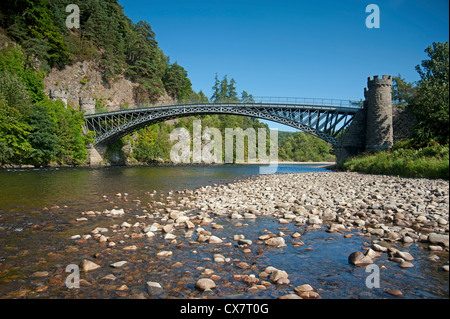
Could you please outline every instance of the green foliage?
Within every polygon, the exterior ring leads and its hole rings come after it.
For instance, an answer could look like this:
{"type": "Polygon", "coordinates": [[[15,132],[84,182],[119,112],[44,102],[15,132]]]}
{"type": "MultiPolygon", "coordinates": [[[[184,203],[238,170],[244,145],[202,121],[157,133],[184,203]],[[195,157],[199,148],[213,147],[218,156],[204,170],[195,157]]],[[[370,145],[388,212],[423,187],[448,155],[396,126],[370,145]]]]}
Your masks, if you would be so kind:
{"type": "Polygon", "coordinates": [[[125,51],[127,68],[125,74],[132,79],[140,83],[140,86],[137,91],[142,100],[154,100],[163,94],[164,88],[163,78],[168,67],[168,62],[162,51],[158,48],[156,40],[154,39],[155,35],[150,26],[147,22],[141,21],[136,24],[131,23],[127,26],[128,34],[125,45],[125,51]]]}
{"type": "Polygon", "coordinates": [[[23,52],[17,47],[12,47],[8,46],[0,50],[0,72],[5,71],[17,75],[20,79],[26,86],[26,88],[29,93],[32,102],[36,102],[40,101],[45,98],[43,79],[43,74],[31,68],[25,68],[26,62],[23,52]]]}
{"type": "Polygon", "coordinates": [[[26,120],[31,113],[31,100],[30,95],[25,85],[21,79],[17,76],[6,71],[0,72],[0,96],[5,100],[5,104],[9,106],[11,112],[14,110],[17,115],[17,119],[22,121],[26,120]]]}
{"type": "MultiPolygon", "coordinates": [[[[61,31],[54,23],[54,14],[50,7],[49,0],[23,0],[19,1],[11,0],[3,0],[0,4],[0,10],[2,13],[0,23],[3,28],[8,30],[10,35],[21,44],[25,41],[32,39],[39,39],[47,42],[45,52],[41,52],[41,58],[45,58],[50,66],[61,66],[67,63],[70,57],[67,47],[61,35],[61,31]]],[[[28,53],[38,52],[36,50],[37,46],[42,49],[44,42],[36,40],[27,44],[27,48],[31,48],[28,53]]]]}
{"type": "Polygon", "coordinates": [[[392,94],[392,102],[397,104],[408,105],[412,104],[414,100],[416,93],[417,87],[415,87],[413,83],[408,82],[399,74],[393,77],[392,94]]]}
{"type": "Polygon", "coordinates": [[[176,100],[182,100],[190,97],[193,92],[191,83],[184,68],[176,63],[170,65],[166,70],[163,80],[166,91],[176,100]]]}
{"type": "Polygon", "coordinates": [[[418,84],[417,94],[412,105],[412,110],[417,120],[416,138],[422,140],[427,140],[434,139],[440,143],[445,144],[449,144],[449,44],[448,41],[444,43],[435,42],[424,51],[428,54],[429,59],[422,61],[421,65],[417,65],[416,69],[421,77],[421,79],[418,84]]]}
{"type": "Polygon", "coordinates": [[[49,114],[48,104],[44,102],[34,105],[32,114],[29,121],[30,125],[32,128],[32,132],[28,137],[28,141],[33,149],[30,155],[29,163],[38,166],[46,166],[55,158],[59,150],[59,138],[56,134],[56,127],[55,123],[49,114]]]}
{"type": "Polygon", "coordinates": [[[347,160],[339,164],[340,169],[363,172],[373,174],[380,174],[395,175],[407,177],[415,177],[434,178],[449,179],[449,146],[436,144],[427,146],[421,148],[415,149],[411,147],[415,143],[412,141],[408,141],[397,145],[390,151],[385,151],[373,153],[362,154],[356,157],[347,160]]]}
{"type": "Polygon", "coordinates": [[[9,164],[23,163],[23,159],[27,157],[31,153],[32,148],[27,139],[32,129],[28,124],[21,121],[22,116],[16,108],[9,106],[7,101],[3,96],[0,87],[0,165],[9,164]]]}
{"type": "Polygon", "coordinates": [[[55,159],[59,164],[78,165],[85,163],[87,159],[87,154],[86,147],[93,141],[91,137],[84,135],[82,128],[84,124],[84,117],[81,112],[65,107],[62,101],[52,102],[46,99],[45,103],[47,104],[49,114],[55,124],[55,134],[58,138],[59,144],[58,150],[55,159]]]}
{"type": "Polygon", "coordinates": [[[169,158],[170,148],[169,141],[169,137],[167,133],[163,127],[164,123],[157,123],[159,124],[152,125],[140,130],[139,135],[136,142],[136,146],[133,152],[134,158],[140,162],[147,163],[163,161],[167,161],[169,158]]]}
{"type": "Polygon", "coordinates": [[[330,161],[334,161],[335,159],[333,152],[332,145],[319,138],[307,133],[297,132],[298,133],[286,134],[286,133],[279,135],[279,159],[283,161],[315,162],[330,161]]]}

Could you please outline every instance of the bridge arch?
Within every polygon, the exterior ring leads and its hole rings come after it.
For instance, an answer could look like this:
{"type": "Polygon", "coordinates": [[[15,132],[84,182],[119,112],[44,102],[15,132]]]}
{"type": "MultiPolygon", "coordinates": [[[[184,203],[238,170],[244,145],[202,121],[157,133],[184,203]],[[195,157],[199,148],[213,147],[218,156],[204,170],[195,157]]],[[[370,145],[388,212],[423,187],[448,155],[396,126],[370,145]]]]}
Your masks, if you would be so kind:
{"type": "Polygon", "coordinates": [[[298,129],[316,136],[336,146],[338,142],[339,133],[350,125],[359,108],[321,105],[301,105],[270,103],[199,103],[193,104],[150,107],[117,111],[95,114],[85,115],[85,128],[94,132],[94,145],[104,145],[141,128],[159,122],[176,118],[198,115],[211,114],[221,114],[247,116],[272,121],[298,129]]]}

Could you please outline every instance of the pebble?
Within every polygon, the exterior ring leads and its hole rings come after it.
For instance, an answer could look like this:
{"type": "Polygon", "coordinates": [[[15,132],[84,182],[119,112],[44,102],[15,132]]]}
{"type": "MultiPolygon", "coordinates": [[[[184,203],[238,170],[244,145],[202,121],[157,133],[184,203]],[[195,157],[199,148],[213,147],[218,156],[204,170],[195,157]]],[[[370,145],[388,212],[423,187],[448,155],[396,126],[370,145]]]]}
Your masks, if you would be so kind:
{"type": "Polygon", "coordinates": [[[211,279],[207,278],[202,278],[198,280],[195,285],[196,288],[203,291],[208,289],[212,289],[216,287],[216,286],[215,282],[211,279]]]}
{"type": "Polygon", "coordinates": [[[362,265],[372,264],[373,262],[372,258],[368,256],[365,256],[362,252],[358,251],[353,253],[348,257],[348,261],[349,263],[357,266],[362,265]]]}
{"type": "Polygon", "coordinates": [[[152,282],[150,281],[146,283],[147,287],[147,289],[150,295],[160,295],[163,291],[163,289],[161,285],[157,282],[152,282]]]}
{"type": "Polygon", "coordinates": [[[34,277],[46,277],[50,274],[46,271],[39,271],[34,273],[31,275],[34,277]]]}
{"type": "Polygon", "coordinates": [[[113,281],[117,279],[114,275],[115,274],[109,274],[105,276],[100,279],[105,280],[113,281]]]}
{"type": "Polygon", "coordinates": [[[403,260],[401,262],[400,260],[399,267],[404,268],[411,268],[415,266],[411,263],[407,261],[403,260]]]}
{"type": "Polygon", "coordinates": [[[81,270],[85,272],[96,270],[96,269],[101,268],[101,266],[89,260],[85,259],[83,259],[80,264],[80,270],[81,270]]]}
{"type": "Polygon", "coordinates": [[[295,287],[294,290],[299,293],[304,292],[311,291],[315,290],[308,284],[303,284],[303,285],[295,287]]]}
{"type": "Polygon", "coordinates": [[[311,291],[300,292],[300,297],[304,299],[318,299],[322,298],[320,296],[317,292],[311,291]]]}
{"type": "Polygon", "coordinates": [[[269,246],[280,248],[285,247],[287,246],[285,242],[284,238],[280,237],[273,237],[275,238],[270,238],[265,241],[265,244],[269,246]]]}
{"type": "Polygon", "coordinates": [[[391,288],[388,288],[387,290],[386,288],[386,292],[391,295],[395,297],[402,297],[403,295],[403,294],[400,290],[391,288]]]}
{"type": "Polygon", "coordinates": [[[118,261],[120,262],[116,262],[109,265],[114,268],[119,268],[123,266],[123,265],[127,263],[127,261],[118,261]]]}
{"type": "Polygon", "coordinates": [[[277,298],[280,299],[301,299],[303,298],[298,295],[294,294],[286,294],[288,295],[284,295],[277,298]]]}
{"type": "Polygon", "coordinates": [[[236,268],[237,267],[241,269],[245,269],[250,268],[249,264],[245,262],[240,262],[236,264],[236,268]]]}
{"type": "Polygon", "coordinates": [[[161,251],[157,253],[156,256],[159,257],[168,257],[172,256],[173,252],[171,251],[161,251]]]}
{"type": "Polygon", "coordinates": [[[209,242],[211,244],[215,244],[224,242],[222,240],[222,239],[219,238],[219,237],[212,235],[211,237],[210,235],[209,242]]]}
{"type": "Polygon", "coordinates": [[[414,259],[414,258],[411,254],[407,252],[398,251],[393,254],[397,257],[403,258],[404,260],[409,261],[413,261],[414,259]]]}

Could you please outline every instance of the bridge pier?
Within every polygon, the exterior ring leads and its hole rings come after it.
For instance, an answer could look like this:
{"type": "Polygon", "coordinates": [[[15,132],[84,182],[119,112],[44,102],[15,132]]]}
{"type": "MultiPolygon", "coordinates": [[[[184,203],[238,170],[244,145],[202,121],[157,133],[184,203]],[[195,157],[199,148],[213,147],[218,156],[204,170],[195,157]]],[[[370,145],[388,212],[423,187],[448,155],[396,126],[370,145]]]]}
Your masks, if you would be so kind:
{"type": "Polygon", "coordinates": [[[105,165],[104,156],[106,152],[106,146],[98,146],[100,145],[95,146],[95,147],[91,145],[88,149],[88,158],[89,166],[94,167],[100,166],[104,166],[105,165]]]}
{"type": "Polygon", "coordinates": [[[376,76],[368,78],[368,88],[364,89],[365,100],[362,108],[356,115],[353,121],[340,139],[338,144],[335,148],[336,154],[336,162],[339,163],[349,157],[355,156],[361,152],[368,151],[386,150],[393,146],[393,125],[391,89],[392,85],[392,76],[384,75],[382,77],[376,76]]]}

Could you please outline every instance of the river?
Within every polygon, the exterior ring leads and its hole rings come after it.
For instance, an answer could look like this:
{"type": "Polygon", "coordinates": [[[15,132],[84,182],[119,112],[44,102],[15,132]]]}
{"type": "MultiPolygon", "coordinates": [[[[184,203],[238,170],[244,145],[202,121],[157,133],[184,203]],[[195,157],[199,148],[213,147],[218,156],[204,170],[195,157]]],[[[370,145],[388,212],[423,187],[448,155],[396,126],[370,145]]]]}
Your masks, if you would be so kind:
{"type": "MultiPolygon", "coordinates": [[[[276,265],[292,274],[290,278],[295,284],[310,283],[314,284],[323,298],[390,298],[382,289],[367,289],[363,283],[367,275],[363,269],[351,267],[339,250],[358,250],[364,244],[365,238],[357,236],[343,240],[341,234],[330,234],[320,230],[304,232],[302,239],[311,243],[306,251],[289,245],[285,249],[247,254],[233,246],[226,248],[233,262],[220,267],[211,260],[213,254],[224,252],[207,246],[191,247],[192,242],[178,234],[178,242],[170,244],[162,238],[144,239],[131,237],[133,243],[139,247],[138,251],[123,251],[91,239],[75,241],[70,237],[80,234],[88,234],[96,227],[110,227],[110,231],[121,233],[116,225],[131,219],[123,218],[116,219],[100,216],[83,223],[75,221],[85,211],[99,211],[124,208],[129,215],[138,216],[147,210],[163,211],[165,198],[177,202],[177,191],[192,190],[206,185],[221,184],[257,175],[260,169],[259,165],[224,165],[220,166],[187,166],[21,169],[0,170],[0,298],[149,298],[149,292],[145,282],[152,281],[164,283],[164,292],[158,294],[157,298],[190,298],[202,296],[194,287],[196,278],[210,268],[222,283],[213,293],[222,298],[275,298],[292,291],[292,287],[269,287],[262,289],[248,290],[248,285],[230,278],[236,274],[258,274],[263,266],[276,265]],[[66,276],[65,267],[70,264],[79,264],[81,259],[89,259],[102,265],[102,269],[80,275],[85,283],[80,289],[68,289],[65,284],[66,276]],[[154,257],[154,253],[175,244],[180,253],[169,261],[154,257]],[[120,260],[129,261],[123,268],[115,269],[107,265],[120,260]],[[246,261],[251,267],[241,270],[234,266],[240,261],[246,261]],[[114,274],[114,280],[103,277],[114,274]],[[147,203],[149,194],[153,202],[147,203]]],[[[431,262],[426,259],[431,254],[419,246],[412,248],[419,265],[406,273],[400,269],[384,279],[411,298],[448,298],[448,273],[444,273],[436,267],[427,267],[431,262]]],[[[276,233],[280,230],[290,234],[297,230],[293,223],[281,227],[269,218],[262,217],[245,224],[238,230],[224,218],[217,219],[223,226],[221,237],[231,237],[237,233],[256,239],[263,229],[276,233]]],[[[323,165],[306,165],[280,164],[276,173],[327,172],[323,165]]],[[[448,261],[448,252],[444,252],[442,264],[448,261]]],[[[155,220],[165,220],[157,213],[155,220]]],[[[121,243],[131,236],[124,234],[121,243]]]]}

